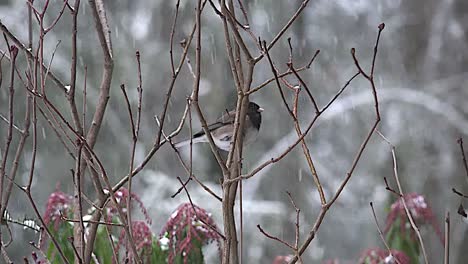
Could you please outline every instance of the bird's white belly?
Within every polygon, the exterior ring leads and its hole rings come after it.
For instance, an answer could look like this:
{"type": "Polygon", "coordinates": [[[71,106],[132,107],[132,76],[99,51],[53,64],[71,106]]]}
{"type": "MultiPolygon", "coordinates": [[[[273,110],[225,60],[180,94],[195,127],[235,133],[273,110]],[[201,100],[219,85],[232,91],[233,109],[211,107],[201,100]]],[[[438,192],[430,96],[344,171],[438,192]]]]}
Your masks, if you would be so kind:
{"type": "MultiPolygon", "coordinates": [[[[214,141],[218,148],[223,149],[221,150],[229,151],[231,146],[232,138],[232,133],[227,132],[229,133],[222,134],[217,136],[219,136],[218,138],[214,137],[213,138],[214,141]]],[[[258,130],[248,130],[248,131],[244,137],[244,145],[253,142],[256,138],[258,134],[258,130]]]]}

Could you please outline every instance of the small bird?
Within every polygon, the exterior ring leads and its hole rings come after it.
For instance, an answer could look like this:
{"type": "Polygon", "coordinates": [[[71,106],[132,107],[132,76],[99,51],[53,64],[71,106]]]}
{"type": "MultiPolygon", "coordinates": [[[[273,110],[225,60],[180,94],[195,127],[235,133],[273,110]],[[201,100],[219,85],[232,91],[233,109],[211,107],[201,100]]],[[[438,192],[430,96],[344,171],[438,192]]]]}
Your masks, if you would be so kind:
{"type": "MultiPolygon", "coordinates": [[[[236,112],[233,110],[224,114],[214,123],[207,126],[213,138],[214,142],[218,148],[225,151],[229,151],[233,137],[235,116],[236,112]]],[[[261,113],[264,109],[254,102],[249,102],[244,127],[244,144],[253,142],[258,134],[262,120],[261,113]]],[[[203,130],[201,130],[193,135],[192,139],[192,143],[195,144],[209,141],[207,136],[203,130]]],[[[176,149],[184,146],[190,144],[190,138],[189,140],[185,140],[175,144],[176,149]]]]}

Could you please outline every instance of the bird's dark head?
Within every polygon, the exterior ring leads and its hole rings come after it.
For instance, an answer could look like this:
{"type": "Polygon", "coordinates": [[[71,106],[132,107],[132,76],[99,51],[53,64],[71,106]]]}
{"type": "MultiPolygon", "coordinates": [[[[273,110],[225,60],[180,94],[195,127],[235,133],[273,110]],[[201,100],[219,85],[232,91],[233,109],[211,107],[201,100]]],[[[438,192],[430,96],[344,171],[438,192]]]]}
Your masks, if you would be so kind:
{"type": "Polygon", "coordinates": [[[265,110],[259,106],[259,105],[253,102],[249,102],[248,110],[247,114],[252,122],[252,124],[258,129],[260,128],[261,120],[262,122],[261,113],[265,110]]]}

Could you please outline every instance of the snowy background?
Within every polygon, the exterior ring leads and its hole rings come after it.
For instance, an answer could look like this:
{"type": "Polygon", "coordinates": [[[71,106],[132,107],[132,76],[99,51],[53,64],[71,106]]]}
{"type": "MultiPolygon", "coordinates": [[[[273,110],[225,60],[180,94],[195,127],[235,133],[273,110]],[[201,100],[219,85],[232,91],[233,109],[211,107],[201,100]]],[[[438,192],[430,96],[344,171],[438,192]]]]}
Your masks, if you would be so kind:
{"type": "MultiPolygon", "coordinates": [[[[441,229],[445,210],[452,211],[452,263],[461,263],[468,258],[468,225],[455,213],[460,201],[450,190],[455,187],[466,192],[468,185],[456,140],[468,134],[468,2],[464,0],[333,0],[316,0],[311,2],[304,12],[270,53],[281,72],[287,69],[288,49],[286,38],[292,37],[295,65],[306,64],[318,48],[321,52],[311,69],[301,74],[316,97],[319,106],[323,106],[356,71],[349,51],[353,46],[364,68],[370,65],[378,25],[383,21],[387,26],[382,34],[376,66],[376,82],[381,108],[382,121],[378,129],[397,147],[400,176],[406,192],[418,192],[424,194],[434,211],[441,229]]],[[[157,127],[153,117],[161,113],[165,96],[171,77],[169,54],[169,38],[175,1],[162,0],[106,1],[114,52],[115,64],[111,97],[96,149],[108,171],[115,181],[127,173],[131,141],[127,110],[118,85],[123,82],[132,92],[129,98],[136,99],[137,74],[134,50],[141,51],[144,95],[141,134],[136,157],[137,165],[151,147],[157,127]]],[[[290,205],[284,190],[292,192],[301,210],[301,230],[304,238],[320,210],[320,201],[300,148],[296,148],[292,154],[244,183],[244,258],[247,263],[271,263],[275,256],[289,254],[289,249],[265,237],[255,228],[258,223],[270,233],[291,241],[294,237],[294,210],[290,205]]],[[[392,163],[390,149],[379,137],[373,136],[350,182],[327,216],[315,240],[305,254],[306,263],[317,263],[330,257],[354,261],[363,249],[381,245],[369,206],[373,200],[382,225],[387,208],[394,198],[385,188],[383,177],[392,178],[392,163]]],[[[310,149],[327,196],[331,196],[345,176],[355,154],[374,120],[372,96],[367,82],[361,79],[354,83],[320,120],[307,138],[310,149]]],[[[234,107],[236,95],[226,55],[222,25],[211,7],[203,13],[201,105],[209,120],[214,120],[224,109],[234,107]]],[[[169,198],[179,186],[176,176],[187,177],[172,150],[166,145],[134,180],[135,191],[147,207],[153,220],[152,230],[157,234],[175,207],[188,200],[185,195],[169,198]]],[[[275,156],[296,138],[293,124],[281,102],[277,89],[273,83],[250,98],[265,108],[260,138],[246,150],[245,164],[247,169],[275,156]]],[[[75,164],[64,152],[59,142],[44,120],[39,123],[39,149],[33,195],[43,210],[48,196],[58,185],[65,192],[72,193],[70,170],[75,164]]],[[[96,102],[101,73],[102,56],[87,1],[82,1],[79,18],[78,39],[79,60],[78,89],[82,88],[84,65],[88,67],[88,103],[92,110],[96,102]]],[[[253,32],[269,42],[297,9],[301,1],[244,0],[253,32]]],[[[70,17],[67,13],[47,37],[45,56],[49,58],[57,42],[61,40],[51,69],[63,80],[68,80],[71,59],[70,17]]],[[[0,0],[0,19],[23,41],[27,40],[26,1],[0,0]]],[[[221,174],[207,144],[195,147],[194,173],[218,193],[221,174]]],[[[173,92],[166,128],[168,132],[176,127],[184,109],[184,103],[192,88],[192,78],[186,64],[173,92]]],[[[179,42],[188,36],[194,21],[194,1],[181,1],[179,20],[174,40],[176,59],[180,54],[179,42]]],[[[195,203],[212,212],[218,225],[222,227],[221,204],[192,183],[189,189],[195,203]]],[[[13,228],[15,240],[8,250],[17,262],[30,251],[25,242],[37,239],[31,232],[13,228]]],[[[443,246],[431,229],[422,229],[430,261],[436,263],[442,262],[443,246]]],[[[10,213],[17,217],[34,215],[25,195],[16,189],[9,206],[10,213]]],[[[255,70],[254,87],[273,76],[265,60],[255,70]]],[[[311,119],[314,111],[304,96],[300,102],[300,116],[305,126],[311,119]]],[[[7,90],[4,83],[0,90],[0,114],[7,114],[7,90]]],[[[21,184],[26,180],[29,166],[25,161],[16,180],[21,184]]],[[[50,6],[49,19],[53,18],[61,6],[58,0],[50,6]]],[[[0,145],[4,143],[7,126],[0,122],[0,145]]],[[[216,263],[216,250],[208,247],[209,263],[216,263]]],[[[57,92],[56,103],[65,105],[67,101],[57,92]]],[[[178,139],[183,139],[189,134],[187,125],[178,139]]],[[[27,144],[25,160],[29,160],[31,144],[27,144]]],[[[5,42],[1,38],[0,49],[5,52],[5,42]]],[[[188,56],[194,62],[194,48],[188,56]]],[[[50,83],[50,91],[59,91],[50,83]]],[[[195,131],[201,126],[194,120],[195,131]]],[[[25,92],[18,88],[18,98],[25,92]]],[[[87,190],[94,188],[88,181],[87,190]]],[[[22,106],[16,114],[22,115],[22,106]]]]}

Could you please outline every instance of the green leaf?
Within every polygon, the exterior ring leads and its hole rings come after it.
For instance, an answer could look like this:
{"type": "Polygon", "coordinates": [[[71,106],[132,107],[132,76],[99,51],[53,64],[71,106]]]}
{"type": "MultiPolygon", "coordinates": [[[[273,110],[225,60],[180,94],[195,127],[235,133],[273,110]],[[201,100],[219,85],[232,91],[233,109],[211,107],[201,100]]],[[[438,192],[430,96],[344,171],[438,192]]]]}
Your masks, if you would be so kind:
{"type": "MultiPolygon", "coordinates": [[[[61,222],[56,231],[53,222],[48,227],[50,231],[52,236],[54,237],[65,256],[69,262],[74,262],[74,251],[72,247],[71,243],[68,239],[69,237],[73,237],[73,227],[70,223],[61,222]]],[[[46,252],[46,256],[51,264],[61,264],[64,262],[57,249],[51,239],[49,238],[50,242],[46,252]]]]}
{"type": "Polygon", "coordinates": [[[168,251],[164,251],[160,248],[159,243],[158,243],[156,238],[154,236],[153,238],[152,247],[151,258],[151,262],[149,263],[160,264],[165,264],[167,263],[168,251]]]}
{"type": "Polygon", "coordinates": [[[97,231],[94,247],[93,251],[100,263],[112,263],[113,253],[113,251],[111,243],[108,237],[106,229],[104,226],[100,226],[97,231]]]}

